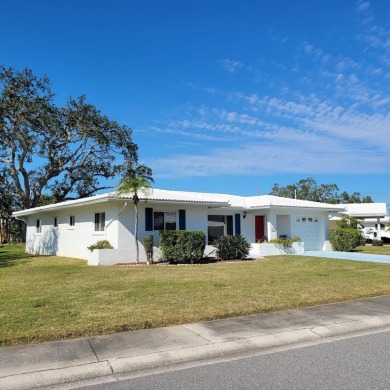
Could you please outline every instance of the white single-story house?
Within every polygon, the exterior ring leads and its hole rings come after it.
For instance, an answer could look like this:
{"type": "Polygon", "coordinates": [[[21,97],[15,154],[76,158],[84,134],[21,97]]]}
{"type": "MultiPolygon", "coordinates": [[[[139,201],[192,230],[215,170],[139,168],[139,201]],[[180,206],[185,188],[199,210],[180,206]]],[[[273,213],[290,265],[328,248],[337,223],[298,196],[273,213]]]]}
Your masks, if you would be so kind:
{"type": "Polygon", "coordinates": [[[345,210],[341,212],[341,214],[330,219],[334,221],[341,219],[343,215],[353,217],[358,220],[363,237],[370,240],[375,239],[384,239],[390,240],[390,235],[389,226],[390,219],[387,215],[387,207],[386,203],[357,203],[353,204],[344,204],[345,210]]]}
{"type": "MultiPolygon", "coordinates": [[[[303,243],[304,250],[316,250],[331,249],[328,239],[329,225],[329,214],[343,210],[343,206],[265,195],[247,197],[223,194],[175,191],[152,189],[145,193],[140,192],[138,233],[140,252],[140,261],[146,261],[146,255],[143,245],[144,236],[154,235],[154,260],[162,259],[159,249],[159,231],[165,229],[192,230],[203,231],[207,238],[205,255],[211,253],[214,238],[226,234],[243,235],[252,245],[251,256],[260,256],[270,253],[262,253],[257,244],[265,239],[299,236],[303,243]]],[[[118,196],[113,192],[15,212],[13,216],[27,223],[26,248],[27,253],[54,255],[86,259],[91,265],[135,262],[134,222],[135,212],[132,194],[118,196]],[[115,249],[97,250],[91,251],[86,248],[99,240],[108,240],[115,249]]]]}

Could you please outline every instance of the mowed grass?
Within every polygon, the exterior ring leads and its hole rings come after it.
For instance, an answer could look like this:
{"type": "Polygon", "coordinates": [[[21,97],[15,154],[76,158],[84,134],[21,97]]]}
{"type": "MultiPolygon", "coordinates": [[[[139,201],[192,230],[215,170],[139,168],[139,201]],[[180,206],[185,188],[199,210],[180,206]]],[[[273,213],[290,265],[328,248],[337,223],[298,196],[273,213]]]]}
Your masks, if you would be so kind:
{"type": "Polygon", "coordinates": [[[380,246],[372,246],[366,245],[368,246],[360,246],[355,249],[355,252],[368,253],[386,255],[390,255],[390,245],[380,246]]]}
{"type": "Polygon", "coordinates": [[[71,338],[186,323],[197,321],[266,312],[386,294],[390,294],[390,265],[295,256],[274,256],[263,260],[179,266],[156,265],[97,267],[88,267],[85,261],[67,258],[24,255],[24,247],[7,245],[0,249],[0,346],[8,346],[71,338]]]}

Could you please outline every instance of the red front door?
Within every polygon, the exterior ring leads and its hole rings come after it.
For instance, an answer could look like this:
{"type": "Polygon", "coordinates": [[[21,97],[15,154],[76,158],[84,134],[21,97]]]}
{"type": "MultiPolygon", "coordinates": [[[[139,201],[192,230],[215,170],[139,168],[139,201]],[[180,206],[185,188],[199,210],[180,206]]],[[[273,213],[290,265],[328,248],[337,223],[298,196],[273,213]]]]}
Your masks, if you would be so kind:
{"type": "Polygon", "coordinates": [[[263,239],[264,235],[264,216],[255,216],[255,242],[258,242],[263,239]]]}

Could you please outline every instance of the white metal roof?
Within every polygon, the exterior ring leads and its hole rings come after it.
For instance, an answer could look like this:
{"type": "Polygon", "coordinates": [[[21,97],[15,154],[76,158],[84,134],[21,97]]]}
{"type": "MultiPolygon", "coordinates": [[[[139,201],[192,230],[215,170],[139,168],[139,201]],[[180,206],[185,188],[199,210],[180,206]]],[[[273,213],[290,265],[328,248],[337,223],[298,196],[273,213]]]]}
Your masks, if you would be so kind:
{"type": "MultiPolygon", "coordinates": [[[[194,192],[176,191],[156,189],[149,189],[144,192],[139,192],[138,195],[141,200],[152,201],[175,203],[195,203],[217,205],[225,206],[229,206],[228,195],[215,194],[211,193],[194,192]]],[[[122,195],[121,198],[131,198],[132,194],[127,195],[122,195]]]]}
{"type": "Polygon", "coordinates": [[[73,200],[69,200],[53,204],[23,210],[15,212],[11,215],[17,217],[49,211],[60,209],[68,208],[77,206],[81,206],[85,204],[90,204],[101,203],[107,201],[111,199],[115,196],[115,193],[107,193],[105,194],[97,195],[79,199],[73,200]]]}
{"type": "MultiPolygon", "coordinates": [[[[201,204],[214,207],[229,206],[229,202],[227,198],[216,194],[212,194],[196,192],[173,191],[156,189],[149,189],[144,192],[140,191],[138,194],[141,201],[146,200],[146,201],[164,203],[182,203],[201,204]]],[[[13,213],[14,216],[18,217],[61,209],[72,207],[78,207],[87,204],[92,204],[121,199],[126,200],[132,200],[133,193],[118,195],[114,192],[104,194],[92,196],[80,199],[66,201],[54,204],[18,211],[13,213]]]]}
{"type": "Polygon", "coordinates": [[[387,208],[386,203],[357,203],[353,204],[344,204],[345,208],[345,214],[346,214],[352,217],[383,217],[387,215],[387,208]]]}
{"type": "MultiPolygon", "coordinates": [[[[239,208],[244,210],[265,209],[274,207],[304,208],[309,209],[319,209],[331,211],[340,211],[344,210],[344,206],[301,200],[280,197],[269,195],[263,195],[247,197],[226,194],[178,191],[155,189],[149,189],[144,192],[140,191],[138,194],[141,201],[161,203],[201,204],[210,207],[226,207],[239,208]]],[[[60,203],[19,211],[13,213],[14,216],[19,217],[42,212],[47,212],[59,209],[82,206],[88,204],[92,204],[121,199],[126,200],[132,200],[132,193],[126,194],[119,196],[114,192],[98,195],[80,199],[65,201],[60,203]]]]}
{"type": "Polygon", "coordinates": [[[344,209],[343,205],[339,205],[323,203],[311,201],[295,199],[281,197],[270,195],[265,195],[261,196],[255,196],[246,198],[246,204],[248,209],[263,208],[278,207],[301,208],[311,208],[327,210],[334,211],[340,211],[344,209]]]}

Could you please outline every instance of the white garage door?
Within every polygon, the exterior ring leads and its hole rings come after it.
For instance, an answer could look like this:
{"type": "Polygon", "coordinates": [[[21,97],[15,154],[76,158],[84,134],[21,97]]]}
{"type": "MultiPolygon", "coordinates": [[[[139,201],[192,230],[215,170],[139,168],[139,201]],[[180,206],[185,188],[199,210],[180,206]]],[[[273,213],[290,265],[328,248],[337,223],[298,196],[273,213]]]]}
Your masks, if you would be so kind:
{"type": "Polygon", "coordinates": [[[304,244],[305,251],[316,250],[322,250],[321,229],[321,217],[310,217],[304,216],[302,217],[296,217],[294,225],[294,234],[300,237],[304,244]]]}

